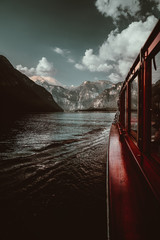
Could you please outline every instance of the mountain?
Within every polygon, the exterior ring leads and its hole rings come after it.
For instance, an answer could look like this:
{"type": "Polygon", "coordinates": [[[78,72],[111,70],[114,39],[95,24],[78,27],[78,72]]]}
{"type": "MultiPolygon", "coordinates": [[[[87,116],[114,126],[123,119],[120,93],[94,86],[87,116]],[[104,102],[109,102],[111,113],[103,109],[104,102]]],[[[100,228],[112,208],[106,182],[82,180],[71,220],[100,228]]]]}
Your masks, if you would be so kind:
{"type": "Polygon", "coordinates": [[[55,79],[51,77],[42,76],[44,77],[33,75],[35,76],[33,76],[29,78],[37,84],[45,88],[47,88],[47,89],[49,92],[51,87],[52,89],[52,86],[63,86],[60,82],[55,79]]]}
{"type": "Polygon", "coordinates": [[[1,112],[48,112],[63,111],[61,107],[54,101],[52,96],[47,90],[40,86],[35,83],[26,76],[14,68],[11,64],[7,59],[7,58],[1,55],[0,56],[0,106],[1,112]]]}
{"type": "MultiPolygon", "coordinates": [[[[53,87],[51,92],[54,96],[55,100],[63,109],[71,111],[88,109],[93,106],[93,102],[97,100],[102,98],[104,90],[107,91],[111,91],[108,89],[113,89],[111,90],[112,92],[114,88],[115,89],[115,84],[111,83],[110,81],[100,80],[99,81],[93,82],[87,81],[83,83],[78,87],[71,89],[66,89],[59,86],[55,86],[53,87]]],[[[105,108],[107,99],[105,98],[104,102],[102,99],[102,104],[98,106],[97,104],[97,108],[105,108]]],[[[118,95],[119,88],[117,91],[115,90],[117,95],[115,96],[119,96],[118,95]]],[[[110,102],[106,104],[114,105],[110,102]]],[[[112,94],[115,95],[115,93],[112,94]]]]}
{"type": "MultiPolygon", "coordinates": [[[[59,85],[55,82],[52,82],[52,83],[43,78],[39,76],[34,76],[29,78],[35,82],[35,83],[44,88],[49,92],[51,93],[53,88],[53,87],[59,85]]],[[[61,86],[60,84],[59,86],[61,86]]]]}
{"type": "MultiPolygon", "coordinates": [[[[48,83],[43,83],[43,86],[51,93],[55,100],[64,110],[69,111],[81,110],[89,108],[94,99],[106,89],[110,88],[114,86],[114,84],[109,81],[104,80],[100,80],[95,82],[87,81],[83,82],[80,86],[72,88],[66,88],[62,86],[56,86],[51,85],[48,83]]],[[[42,85],[42,82],[38,84],[42,85]]]]}
{"type": "Polygon", "coordinates": [[[119,94],[122,84],[120,81],[119,83],[112,85],[114,86],[109,89],[105,89],[99,96],[97,96],[91,104],[89,108],[89,110],[109,110],[107,111],[117,110],[117,103],[119,96],[119,94]]]}

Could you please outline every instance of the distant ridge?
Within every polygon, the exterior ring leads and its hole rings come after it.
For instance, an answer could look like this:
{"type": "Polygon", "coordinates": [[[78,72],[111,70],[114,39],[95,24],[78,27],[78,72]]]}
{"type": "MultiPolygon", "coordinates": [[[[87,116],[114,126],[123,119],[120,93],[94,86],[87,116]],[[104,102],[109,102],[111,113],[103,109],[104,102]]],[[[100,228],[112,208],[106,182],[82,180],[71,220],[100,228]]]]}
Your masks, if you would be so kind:
{"type": "MultiPolygon", "coordinates": [[[[76,87],[67,88],[63,86],[50,85],[48,82],[36,82],[45,88],[51,93],[55,100],[58,104],[60,106],[66,111],[73,111],[89,109],[93,102],[105,89],[109,89],[115,86],[116,85],[110,82],[111,81],[103,80],[93,81],[87,81],[83,82],[80,86],[76,87]]],[[[100,107],[103,108],[103,106],[100,107]]]]}
{"type": "Polygon", "coordinates": [[[122,82],[121,82],[114,84],[113,87],[109,88],[110,89],[105,89],[100,95],[96,97],[90,106],[89,109],[91,111],[97,110],[97,109],[105,111],[116,111],[118,106],[117,107],[117,102],[119,98],[119,94],[122,84],[122,82]]]}
{"type": "Polygon", "coordinates": [[[47,90],[40,86],[35,83],[26,76],[14,68],[7,58],[1,55],[0,56],[0,106],[1,112],[56,112],[63,111],[63,110],[54,100],[52,96],[47,90]]]}

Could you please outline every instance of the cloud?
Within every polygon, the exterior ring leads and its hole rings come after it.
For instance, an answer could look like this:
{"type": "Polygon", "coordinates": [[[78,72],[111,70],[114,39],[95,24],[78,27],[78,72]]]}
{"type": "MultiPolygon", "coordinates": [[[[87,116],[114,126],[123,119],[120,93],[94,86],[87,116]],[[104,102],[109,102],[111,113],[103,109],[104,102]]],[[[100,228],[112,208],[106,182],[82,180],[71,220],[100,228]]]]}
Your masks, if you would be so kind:
{"type": "Polygon", "coordinates": [[[123,17],[127,18],[130,16],[135,18],[133,19],[145,19],[147,15],[148,17],[148,12],[144,15],[145,4],[146,5],[151,3],[153,7],[151,7],[153,8],[148,10],[151,12],[156,8],[160,11],[160,1],[158,0],[147,0],[143,2],[144,1],[138,0],[96,0],[95,5],[100,13],[107,17],[111,17],[113,19],[114,23],[118,23],[116,22],[121,19],[120,18],[122,15],[123,17]]]}
{"type": "Polygon", "coordinates": [[[57,47],[56,47],[52,50],[58,54],[63,55],[64,55],[64,51],[61,49],[57,47]]]}
{"type": "Polygon", "coordinates": [[[85,67],[81,64],[77,64],[79,63],[75,64],[75,68],[79,69],[77,70],[83,70],[81,71],[85,70],[85,67]]]}
{"type": "Polygon", "coordinates": [[[42,58],[39,62],[36,68],[36,71],[37,75],[44,76],[51,76],[55,73],[55,69],[54,68],[53,63],[49,62],[45,57],[42,57],[42,58]]]}
{"type": "Polygon", "coordinates": [[[86,69],[90,71],[91,72],[107,72],[113,68],[111,65],[109,65],[106,63],[100,58],[94,54],[93,53],[93,49],[89,49],[87,50],[86,51],[84,57],[82,59],[82,64],[75,64],[75,67],[80,70],[84,70],[86,69]]]}
{"type": "Polygon", "coordinates": [[[54,47],[56,48],[52,48],[53,51],[58,54],[62,56],[65,56],[69,54],[70,52],[70,51],[66,49],[62,49],[58,47],[54,47]]]}
{"type": "Polygon", "coordinates": [[[125,79],[121,78],[123,77],[116,73],[111,73],[108,77],[111,82],[115,83],[120,82],[124,80],[125,79]]]}
{"type": "Polygon", "coordinates": [[[101,13],[106,16],[109,16],[116,20],[118,20],[121,15],[125,16],[126,18],[128,15],[128,14],[132,16],[136,16],[135,15],[139,10],[140,12],[140,4],[139,0],[104,0],[97,0],[95,4],[100,13],[101,13]]]}
{"type": "Polygon", "coordinates": [[[70,63],[75,63],[75,60],[71,58],[69,58],[66,60],[70,63]]]}
{"type": "Polygon", "coordinates": [[[145,42],[156,23],[157,19],[153,16],[149,16],[145,22],[139,21],[131,23],[127,28],[120,32],[116,29],[110,32],[106,41],[100,46],[98,55],[94,54],[93,49],[86,50],[84,55],[82,59],[81,68],[83,67],[87,69],[92,72],[104,72],[109,73],[112,69],[112,73],[114,73],[117,75],[110,75],[111,78],[120,76],[125,77],[129,70],[134,60],[138,54],[141,48],[145,42]]]}
{"type": "Polygon", "coordinates": [[[41,61],[40,59],[36,67],[35,68],[31,67],[33,68],[23,67],[22,65],[18,65],[17,64],[16,69],[20,71],[29,77],[35,75],[46,77],[49,76],[53,76],[55,73],[55,69],[53,65],[54,64],[50,62],[44,57],[42,57],[41,61]]]}
{"type": "Polygon", "coordinates": [[[160,11],[160,1],[159,0],[155,0],[155,1],[157,5],[158,10],[160,11]]]}
{"type": "Polygon", "coordinates": [[[16,69],[24,74],[27,74],[25,75],[30,76],[34,74],[35,72],[35,68],[32,68],[28,69],[27,67],[23,67],[20,63],[20,65],[18,65],[17,64],[16,69]]]}
{"type": "Polygon", "coordinates": [[[72,63],[73,63],[74,65],[75,61],[70,55],[72,55],[69,53],[71,53],[68,49],[64,49],[57,47],[53,48],[52,47],[52,51],[53,51],[58,54],[65,58],[67,61],[67,62],[72,63]]]}
{"type": "Polygon", "coordinates": [[[123,76],[128,72],[129,67],[132,63],[134,59],[138,54],[141,48],[144,44],[146,40],[151,32],[157,21],[157,19],[153,16],[149,16],[145,22],[140,21],[131,23],[128,27],[121,32],[120,33],[116,30],[112,31],[109,35],[107,39],[102,45],[99,50],[99,58],[100,58],[106,61],[112,61],[117,65],[116,63],[118,63],[118,67],[120,72],[123,76]]]}

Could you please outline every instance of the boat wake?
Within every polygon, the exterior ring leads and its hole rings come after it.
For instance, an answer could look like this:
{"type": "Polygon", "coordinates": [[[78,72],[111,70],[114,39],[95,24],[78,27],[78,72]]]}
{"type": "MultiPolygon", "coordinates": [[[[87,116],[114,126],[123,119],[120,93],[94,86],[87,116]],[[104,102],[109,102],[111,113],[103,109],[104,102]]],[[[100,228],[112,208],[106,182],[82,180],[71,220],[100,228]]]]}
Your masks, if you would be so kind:
{"type": "MultiPolygon", "coordinates": [[[[107,141],[108,129],[99,129],[90,131],[79,138],[58,141],[54,141],[50,144],[34,151],[32,155],[24,157],[20,157],[4,160],[0,162],[0,200],[4,215],[11,219],[12,225],[19,224],[25,233],[26,231],[26,225],[30,226],[29,236],[34,229],[33,228],[36,220],[40,224],[39,239],[47,233],[51,234],[49,226],[53,222],[57,229],[63,228],[71,224],[75,230],[68,232],[69,236],[76,232],[81,230],[84,239],[85,223],[88,225],[88,235],[101,235],[105,235],[106,208],[105,203],[105,177],[107,141]],[[95,231],[93,227],[96,221],[98,224],[95,231]],[[98,220],[93,221],[96,216],[98,220]],[[64,224],[64,219],[68,222],[64,224]],[[46,213],[48,214],[45,222],[46,213]],[[89,226],[86,220],[90,222],[89,226]],[[90,231],[93,226],[92,233],[90,231]],[[74,219],[76,219],[76,225],[74,219]]],[[[85,234],[87,236],[87,231],[85,234]]]]}
{"type": "Polygon", "coordinates": [[[56,115],[52,114],[37,116],[27,116],[16,121],[10,131],[6,130],[0,136],[1,155],[0,168],[0,203],[2,239],[39,239],[47,240],[52,238],[57,240],[66,239],[82,239],[86,240],[91,239],[106,239],[106,170],[107,140],[109,133],[110,120],[112,115],[100,113],[86,114],[60,114],[56,115]],[[88,121],[94,115],[95,121],[88,121]]]}

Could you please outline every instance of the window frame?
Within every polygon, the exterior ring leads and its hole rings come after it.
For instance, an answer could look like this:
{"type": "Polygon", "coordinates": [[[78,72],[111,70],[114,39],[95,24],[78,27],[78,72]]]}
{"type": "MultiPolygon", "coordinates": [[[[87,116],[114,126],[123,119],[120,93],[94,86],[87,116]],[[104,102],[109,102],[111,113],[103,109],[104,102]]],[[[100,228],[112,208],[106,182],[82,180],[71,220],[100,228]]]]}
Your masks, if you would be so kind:
{"type": "Polygon", "coordinates": [[[134,140],[136,143],[136,144],[138,143],[139,131],[138,132],[139,126],[139,75],[138,71],[137,71],[130,80],[128,84],[128,131],[130,135],[134,140]],[[135,132],[135,131],[131,129],[131,95],[132,97],[131,92],[131,86],[132,82],[136,79],[137,76],[137,132],[135,132]]]}
{"type": "Polygon", "coordinates": [[[150,152],[149,150],[150,155],[152,158],[153,159],[159,162],[160,162],[160,158],[157,153],[152,152],[152,143],[151,139],[152,135],[151,131],[152,129],[151,123],[152,125],[152,83],[153,81],[152,76],[153,78],[152,69],[152,64],[153,64],[152,62],[154,58],[157,54],[160,54],[160,49],[156,48],[158,49],[153,49],[155,50],[151,53],[149,58],[151,69],[150,68],[151,74],[151,84],[150,93],[151,99],[150,106],[151,112],[150,116],[151,114],[150,119],[150,149],[149,147],[150,152]]]}

